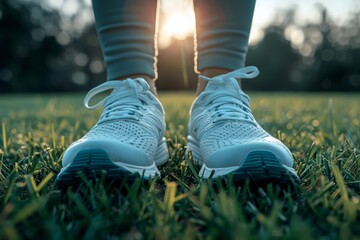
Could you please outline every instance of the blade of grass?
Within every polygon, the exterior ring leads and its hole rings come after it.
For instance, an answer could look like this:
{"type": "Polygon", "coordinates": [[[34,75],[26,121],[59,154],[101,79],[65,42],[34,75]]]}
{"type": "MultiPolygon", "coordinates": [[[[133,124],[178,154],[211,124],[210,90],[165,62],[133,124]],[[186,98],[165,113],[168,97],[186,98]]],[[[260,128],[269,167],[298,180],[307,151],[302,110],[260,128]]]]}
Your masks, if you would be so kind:
{"type": "Polygon", "coordinates": [[[2,122],[2,132],[3,144],[5,155],[7,155],[7,140],[6,133],[5,122],[2,122]]]}

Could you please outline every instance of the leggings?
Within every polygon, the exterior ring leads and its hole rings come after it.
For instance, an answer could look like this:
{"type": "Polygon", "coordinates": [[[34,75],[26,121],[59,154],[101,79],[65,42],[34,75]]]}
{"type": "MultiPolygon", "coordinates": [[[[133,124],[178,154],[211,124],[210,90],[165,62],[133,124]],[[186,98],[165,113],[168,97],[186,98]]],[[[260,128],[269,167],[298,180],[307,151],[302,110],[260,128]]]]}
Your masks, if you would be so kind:
{"type": "MultiPolygon", "coordinates": [[[[107,72],[108,80],[114,80],[120,78],[137,74],[143,74],[155,79],[157,77],[156,64],[157,48],[156,44],[157,28],[157,17],[159,9],[159,1],[155,0],[93,0],[93,7],[95,18],[97,32],[107,68],[107,72]]],[[[194,7],[196,19],[195,56],[195,68],[199,72],[209,68],[218,68],[230,70],[234,70],[244,66],[248,45],[248,41],[255,4],[255,0],[194,0],[194,7]]]]}

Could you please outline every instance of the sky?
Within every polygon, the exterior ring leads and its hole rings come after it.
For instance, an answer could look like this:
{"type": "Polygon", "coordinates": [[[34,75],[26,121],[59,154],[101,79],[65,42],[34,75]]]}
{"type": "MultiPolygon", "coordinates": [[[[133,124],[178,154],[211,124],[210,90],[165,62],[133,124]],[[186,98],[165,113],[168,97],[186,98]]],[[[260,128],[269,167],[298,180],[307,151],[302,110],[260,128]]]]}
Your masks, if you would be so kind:
{"type": "Polygon", "coordinates": [[[320,17],[318,5],[319,3],[327,9],[329,14],[336,22],[341,24],[345,24],[348,16],[355,11],[360,11],[360,0],[257,0],[253,19],[252,30],[250,38],[252,41],[256,41],[261,35],[261,29],[265,27],[275,18],[277,11],[282,10],[288,9],[294,7],[297,9],[296,16],[296,22],[303,24],[307,22],[320,22],[320,17]]]}
{"type": "MultiPolygon", "coordinates": [[[[318,3],[319,3],[328,9],[330,15],[339,23],[345,23],[348,15],[355,10],[360,11],[360,0],[277,0],[257,0],[256,3],[251,32],[250,37],[250,44],[255,43],[261,39],[263,35],[262,29],[266,27],[276,17],[276,13],[280,11],[295,7],[297,8],[296,22],[302,23],[311,22],[319,22],[320,20],[319,8],[318,3]]],[[[161,0],[162,8],[169,15],[164,17],[169,19],[179,12],[183,12],[183,18],[179,20],[178,26],[172,29],[183,29],[185,24],[192,28],[193,28],[194,22],[194,18],[191,6],[191,0],[161,0]]],[[[180,39],[184,37],[184,33],[176,36],[176,33],[172,32],[170,27],[165,24],[166,28],[159,32],[159,43],[160,47],[169,45],[171,41],[171,37],[169,33],[180,39]]],[[[188,29],[187,35],[191,34],[193,31],[188,29]]]]}
{"type": "MultiPolygon", "coordinates": [[[[304,24],[308,22],[319,22],[320,18],[318,2],[328,10],[329,14],[337,23],[344,24],[346,23],[347,16],[355,11],[360,11],[360,0],[257,0],[255,10],[250,37],[250,44],[255,43],[261,39],[263,33],[262,29],[271,23],[279,11],[295,7],[297,10],[295,19],[299,23],[304,24]]],[[[162,9],[165,14],[160,20],[163,23],[159,29],[159,47],[166,47],[170,45],[172,38],[182,39],[193,34],[195,23],[191,0],[160,0],[162,9]]],[[[69,15],[78,14],[80,6],[75,0],[47,0],[48,4],[54,8],[60,9],[64,14],[69,15]]],[[[91,10],[84,14],[84,21],[93,21],[93,16],[91,10]]],[[[86,0],[86,3],[90,6],[92,0],[86,0]]]]}
{"type": "Polygon", "coordinates": [[[303,1],[295,0],[257,0],[256,5],[254,17],[254,23],[264,24],[270,19],[274,17],[276,10],[281,9],[287,9],[296,6],[298,10],[297,20],[319,20],[318,10],[317,12],[316,4],[319,3],[326,7],[331,15],[336,19],[341,21],[345,20],[348,14],[352,11],[357,9],[359,11],[360,4],[360,0],[301,0],[303,1]]]}

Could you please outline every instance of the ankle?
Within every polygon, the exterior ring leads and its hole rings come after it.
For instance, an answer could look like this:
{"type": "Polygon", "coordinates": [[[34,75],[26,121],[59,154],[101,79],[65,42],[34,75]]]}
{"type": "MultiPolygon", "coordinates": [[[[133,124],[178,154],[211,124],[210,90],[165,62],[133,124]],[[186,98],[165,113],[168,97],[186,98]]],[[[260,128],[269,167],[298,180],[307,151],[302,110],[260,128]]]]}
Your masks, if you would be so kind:
{"type": "Polygon", "coordinates": [[[125,80],[129,78],[142,78],[148,83],[150,87],[150,91],[156,96],[157,96],[157,91],[155,83],[155,80],[149,76],[148,75],[138,74],[133,74],[135,75],[131,75],[124,77],[119,78],[116,80],[125,80]]]}
{"type": "MultiPolygon", "coordinates": [[[[231,70],[224,69],[220,68],[208,68],[201,71],[200,72],[201,75],[212,78],[213,77],[214,77],[225,74],[231,72],[231,70]]],[[[197,85],[196,94],[197,96],[201,94],[202,90],[203,92],[206,87],[208,82],[209,81],[203,80],[199,78],[198,81],[197,85]]],[[[241,79],[237,79],[238,83],[241,89],[241,79]]]]}

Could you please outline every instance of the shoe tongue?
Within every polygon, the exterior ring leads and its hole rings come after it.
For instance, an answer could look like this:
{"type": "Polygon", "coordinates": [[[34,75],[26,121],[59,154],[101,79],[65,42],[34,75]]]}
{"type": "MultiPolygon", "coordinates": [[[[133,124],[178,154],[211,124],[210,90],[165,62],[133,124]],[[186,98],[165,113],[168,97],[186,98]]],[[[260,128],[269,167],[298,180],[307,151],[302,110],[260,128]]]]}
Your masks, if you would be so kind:
{"type": "MultiPolygon", "coordinates": [[[[242,91],[239,85],[237,80],[233,78],[227,79],[222,79],[218,78],[220,79],[209,80],[209,81],[205,89],[205,91],[218,91],[233,92],[237,94],[242,91]]],[[[219,97],[212,102],[216,103],[222,103],[221,106],[237,106],[238,108],[238,105],[233,103],[234,102],[229,101],[228,95],[224,94],[224,96],[219,97]]]]}
{"type": "Polygon", "coordinates": [[[214,78],[214,80],[209,80],[209,81],[205,89],[205,91],[216,91],[221,90],[238,92],[240,89],[238,82],[237,83],[236,79],[218,79],[214,78]]]}

